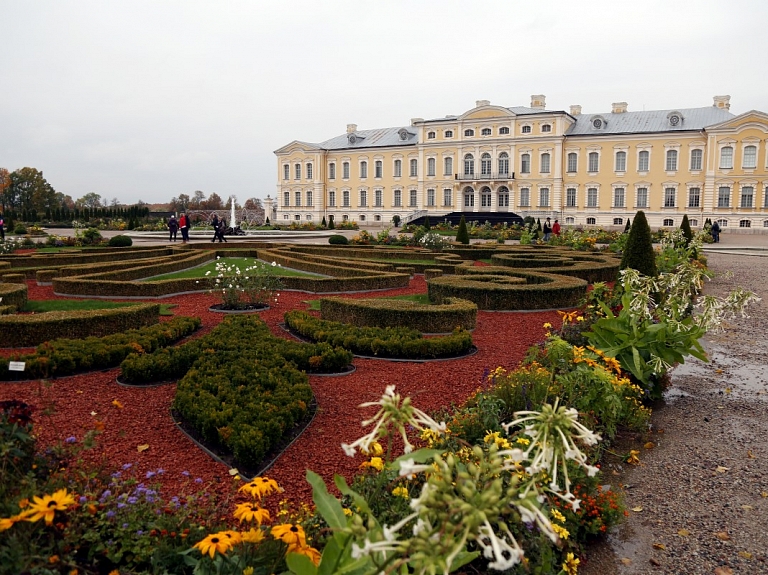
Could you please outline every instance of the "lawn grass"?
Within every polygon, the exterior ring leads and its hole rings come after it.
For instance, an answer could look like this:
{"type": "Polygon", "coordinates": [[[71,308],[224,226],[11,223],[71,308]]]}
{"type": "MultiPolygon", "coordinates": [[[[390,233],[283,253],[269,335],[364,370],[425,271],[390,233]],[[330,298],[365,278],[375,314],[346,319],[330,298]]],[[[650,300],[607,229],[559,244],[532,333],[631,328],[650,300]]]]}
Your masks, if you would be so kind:
{"type": "MultiPolygon", "coordinates": [[[[91,310],[108,309],[138,305],[140,302],[118,302],[103,300],[76,299],[78,300],[29,300],[21,310],[23,312],[27,312],[42,313],[56,311],[72,311],[91,310]]],[[[176,307],[176,304],[161,304],[160,309],[160,315],[169,316],[173,315],[172,308],[176,307]]]]}
{"type": "MultiPolygon", "coordinates": [[[[413,295],[393,296],[379,299],[389,299],[408,300],[425,305],[432,305],[427,294],[413,294],[413,295]]],[[[309,305],[309,311],[320,311],[320,299],[315,299],[313,300],[307,300],[303,302],[309,305]]]]}
{"type": "MultiPolygon", "coordinates": [[[[216,264],[221,263],[238,267],[243,271],[248,267],[254,264],[257,260],[250,258],[240,258],[228,257],[209,262],[204,265],[176,272],[153,277],[143,281],[149,281],[171,279],[200,278],[205,276],[208,271],[210,276],[217,277],[216,264]]],[[[280,266],[272,266],[271,271],[277,276],[294,276],[317,277],[317,274],[313,274],[293,269],[280,266]]]]}

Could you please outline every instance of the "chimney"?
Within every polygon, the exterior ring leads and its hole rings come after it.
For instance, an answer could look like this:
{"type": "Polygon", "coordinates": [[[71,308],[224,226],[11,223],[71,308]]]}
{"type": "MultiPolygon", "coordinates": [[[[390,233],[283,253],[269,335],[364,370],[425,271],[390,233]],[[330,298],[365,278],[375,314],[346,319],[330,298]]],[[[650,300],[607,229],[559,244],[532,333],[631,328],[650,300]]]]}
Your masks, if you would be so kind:
{"type": "Polygon", "coordinates": [[[531,95],[531,108],[539,110],[545,110],[545,95],[531,95]]]}
{"type": "Polygon", "coordinates": [[[714,96],[713,101],[714,99],[714,106],[721,109],[730,110],[730,95],[722,95],[720,96],[714,96]]]}
{"type": "Polygon", "coordinates": [[[490,106],[490,101],[488,100],[477,100],[476,103],[476,107],[490,106]]]}
{"type": "Polygon", "coordinates": [[[581,105],[571,105],[570,108],[570,114],[573,116],[581,115],[582,107],[581,105]]]}
{"type": "Polygon", "coordinates": [[[353,133],[357,131],[357,125],[355,124],[347,124],[347,133],[353,133]]]}
{"type": "Polygon", "coordinates": [[[612,113],[616,114],[625,113],[627,112],[627,103],[625,102],[616,102],[612,103],[612,113]]]}

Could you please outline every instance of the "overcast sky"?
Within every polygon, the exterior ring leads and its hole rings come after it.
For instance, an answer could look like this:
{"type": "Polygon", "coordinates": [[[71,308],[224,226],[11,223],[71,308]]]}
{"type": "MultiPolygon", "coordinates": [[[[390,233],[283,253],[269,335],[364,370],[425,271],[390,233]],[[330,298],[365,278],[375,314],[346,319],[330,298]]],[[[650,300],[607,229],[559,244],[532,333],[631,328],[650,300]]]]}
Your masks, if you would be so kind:
{"type": "Polygon", "coordinates": [[[570,104],[581,104],[585,113],[610,112],[612,102],[627,101],[630,111],[710,106],[714,95],[730,94],[732,113],[768,109],[768,75],[763,64],[768,50],[768,3],[763,0],[698,1],[646,0],[641,2],[552,0],[546,2],[498,1],[342,0],[274,2],[261,1],[137,0],[0,0],[0,166],[10,171],[27,166],[39,169],[56,190],[77,198],[94,191],[106,200],[160,202],[197,190],[245,198],[275,196],[277,173],[274,151],[293,140],[319,142],[343,133],[350,122],[363,129],[408,125],[412,117],[433,118],[466,112],[481,98],[503,106],[530,105],[530,94],[546,94],[547,109],[567,111],[570,104]]]}

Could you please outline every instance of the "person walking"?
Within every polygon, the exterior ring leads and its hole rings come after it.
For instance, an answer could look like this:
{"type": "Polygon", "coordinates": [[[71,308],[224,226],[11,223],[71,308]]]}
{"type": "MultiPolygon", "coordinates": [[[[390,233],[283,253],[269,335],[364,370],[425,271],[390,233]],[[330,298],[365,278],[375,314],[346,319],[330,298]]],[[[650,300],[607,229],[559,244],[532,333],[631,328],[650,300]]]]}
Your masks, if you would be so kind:
{"type": "Polygon", "coordinates": [[[167,223],[167,226],[169,230],[169,241],[176,241],[177,239],[178,222],[176,219],[175,215],[171,215],[167,223]]]}
{"type": "Polygon", "coordinates": [[[214,234],[211,243],[215,243],[218,237],[220,224],[217,214],[214,214],[212,219],[211,224],[212,225],[214,234]]]}
{"type": "Polygon", "coordinates": [[[555,219],[552,228],[552,233],[557,237],[561,236],[560,235],[561,227],[559,223],[558,219],[555,219]]]}
{"type": "Polygon", "coordinates": [[[716,221],[712,224],[711,229],[711,234],[715,243],[719,243],[720,232],[721,230],[719,225],[717,221],[716,221]]]}
{"type": "Polygon", "coordinates": [[[543,227],[543,240],[547,243],[550,239],[552,234],[552,230],[551,221],[549,217],[547,217],[543,227]]]}
{"type": "Polygon", "coordinates": [[[178,222],[179,224],[179,228],[182,234],[182,239],[183,243],[189,243],[189,237],[188,233],[189,227],[189,220],[185,213],[182,213],[179,218],[178,222]]]}
{"type": "Polygon", "coordinates": [[[228,243],[225,237],[224,238],[224,234],[227,229],[227,224],[226,220],[223,216],[219,222],[219,229],[218,234],[219,242],[223,242],[228,243]]]}

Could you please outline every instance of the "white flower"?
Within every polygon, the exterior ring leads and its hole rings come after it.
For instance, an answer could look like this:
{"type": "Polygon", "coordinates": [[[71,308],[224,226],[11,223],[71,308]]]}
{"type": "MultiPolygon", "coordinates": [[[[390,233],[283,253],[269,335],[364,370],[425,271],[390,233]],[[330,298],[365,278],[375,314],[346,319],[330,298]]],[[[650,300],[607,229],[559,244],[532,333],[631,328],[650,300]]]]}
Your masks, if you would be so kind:
{"type": "Polygon", "coordinates": [[[277,264],[274,260],[271,264],[274,268],[277,264]]]}
{"type": "Polygon", "coordinates": [[[414,477],[416,473],[420,473],[432,469],[430,465],[421,464],[417,464],[413,458],[410,458],[405,460],[400,460],[400,469],[399,473],[400,477],[405,476],[410,479],[414,477]]]}

